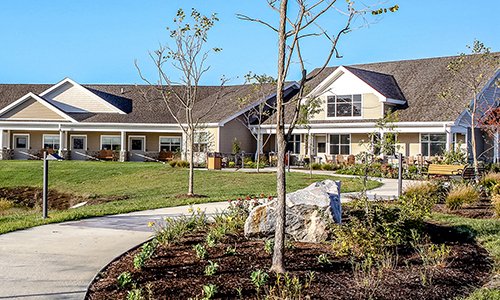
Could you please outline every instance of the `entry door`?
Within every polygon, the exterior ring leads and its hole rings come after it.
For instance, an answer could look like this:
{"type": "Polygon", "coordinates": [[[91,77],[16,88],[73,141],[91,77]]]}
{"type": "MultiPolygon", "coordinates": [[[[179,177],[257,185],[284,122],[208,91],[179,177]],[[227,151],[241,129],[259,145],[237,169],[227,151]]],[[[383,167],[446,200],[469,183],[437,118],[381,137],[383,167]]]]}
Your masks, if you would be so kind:
{"type": "Polygon", "coordinates": [[[145,159],[145,137],[130,137],[129,140],[129,160],[132,161],[144,161],[145,159]]]}
{"type": "Polygon", "coordinates": [[[28,159],[30,155],[29,156],[28,150],[29,152],[29,135],[27,134],[17,134],[13,136],[14,159],[28,159]]]}
{"type": "Polygon", "coordinates": [[[86,148],[87,142],[87,137],[85,136],[71,136],[71,159],[74,160],[86,160],[87,158],[86,148]]]}

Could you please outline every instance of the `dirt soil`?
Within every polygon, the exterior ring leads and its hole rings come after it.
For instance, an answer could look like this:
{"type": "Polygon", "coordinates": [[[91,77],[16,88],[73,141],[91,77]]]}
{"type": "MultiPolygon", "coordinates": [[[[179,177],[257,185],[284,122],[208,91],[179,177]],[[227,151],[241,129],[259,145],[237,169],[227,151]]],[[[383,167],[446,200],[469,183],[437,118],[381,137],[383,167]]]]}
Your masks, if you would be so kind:
{"type": "MultiPolygon", "coordinates": [[[[434,268],[432,284],[422,286],[420,278],[421,262],[418,255],[408,249],[400,249],[396,267],[385,271],[379,281],[375,280],[371,287],[363,287],[360,280],[356,280],[350,262],[345,258],[334,258],[329,244],[295,243],[293,249],[287,250],[287,269],[291,275],[298,276],[303,284],[309,271],[315,271],[315,278],[310,286],[302,293],[313,299],[367,299],[369,294],[374,299],[450,299],[467,295],[488,280],[492,266],[486,251],[464,235],[450,228],[427,223],[426,230],[434,243],[445,243],[453,248],[445,266],[434,268]],[[317,255],[330,253],[331,264],[323,265],[318,262],[317,255]]],[[[143,294],[148,295],[148,284],[152,299],[178,299],[201,298],[203,285],[214,284],[218,286],[217,299],[259,299],[249,277],[252,272],[259,269],[267,271],[271,264],[271,256],[264,251],[263,241],[248,240],[240,235],[228,237],[225,241],[208,250],[209,254],[206,260],[198,260],[192,246],[205,240],[203,232],[186,236],[178,245],[161,246],[141,271],[133,269],[133,257],[140,249],[133,250],[110,264],[96,279],[90,287],[87,299],[97,300],[104,299],[125,299],[130,286],[121,290],[117,285],[117,278],[123,271],[128,271],[132,274],[133,282],[143,288],[143,294]],[[207,259],[218,263],[220,267],[214,276],[204,276],[204,268],[208,263],[207,259]],[[236,255],[225,254],[227,246],[235,246],[237,250],[236,255]],[[237,288],[241,288],[242,297],[238,296],[237,288]]],[[[270,283],[274,282],[275,277],[271,274],[270,283]]]]}
{"type": "Polygon", "coordinates": [[[445,204],[437,204],[434,208],[435,211],[443,213],[452,214],[460,216],[469,218],[482,219],[488,219],[495,218],[496,216],[490,200],[484,199],[479,202],[471,205],[467,205],[459,209],[453,210],[448,209],[445,204]]]}
{"type": "MultiPolygon", "coordinates": [[[[128,199],[128,196],[112,196],[108,197],[92,196],[84,196],[67,193],[63,193],[53,189],[49,189],[48,196],[49,209],[64,210],[69,208],[79,203],[86,202],[88,203],[85,205],[91,205],[111,201],[128,199]]],[[[12,202],[17,206],[27,208],[41,207],[42,201],[43,189],[36,187],[23,186],[21,187],[8,187],[0,188],[0,198],[2,198],[12,202]]]]}

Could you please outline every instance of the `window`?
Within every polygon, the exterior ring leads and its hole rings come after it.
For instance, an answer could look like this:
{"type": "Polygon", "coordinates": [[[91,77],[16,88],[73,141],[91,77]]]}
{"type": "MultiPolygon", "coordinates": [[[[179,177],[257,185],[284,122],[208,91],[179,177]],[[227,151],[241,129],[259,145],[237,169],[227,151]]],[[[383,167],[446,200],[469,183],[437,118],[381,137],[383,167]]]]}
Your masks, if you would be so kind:
{"type": "Polygon", "coordinates": [[[121,137],[119,136],[101,136],[101,149],[104,150],[112,150],[117,151],[121,150],[121,137]]]}
{"type": "Polygon", "coordinates": [[[43,138],[43,148],[46,149],[53,149],[58,150],[60,147],[60,140],[58,135],[44,135],[43,138]]]}
{"type": "Polygon", "coordinates": [[[290,139],[287,144],[286,149],[287,152],[290,151],[294,154],[300,154],[300,146],[301,140],[300,135],[296,134],[292,135],[291,135],[290,139]]]}
{"type": "Polygon", "coordinates": [[[181,138],[179,137],[160,137],[160,151],[175,152],[180,151],[181,147],[181,138]]]}
{"type": "Polygon", "coordinates": [[[361,116],[361,111],[362,105],[361,94],[355,95],[341,95],[329,96],[327,99],[327,117],[357,117],[361,116]]]}
{"type": "Polygon", "coordinates": [[[194,142],[193,149],[194,147],[194,152],[208,152],[210,147],[210,143],[212,140],[210,133],[206,132],[197,132],[196,134],[195,132],[194,142]]]}
{"type": "Polygon", "coordinates": [[[339,154],[346,155],[350,154],[350,135],[348,134],[334,134],[330,135],[330,154],[339,154]]]}
{"type": "Polygon", "coordinates": [[[318,142],[317,145],[318,149],[317,147],[317,152],[320,153],[325,153],[326,151],[326,143],[324,142],[318,142]]]}
{"type": "Polygon", "coordinates": [[[24,136],[16,136],[15,139],[15,148],[23,149],[27,149],[28,147],[28,138],[24,136]]]}
{"type": "Polygon", "coordinates": [[[446,134],[421,134],[421,154],[424,156],[437,156],[443,154],[443,153],[446,148],[446,134]]]}

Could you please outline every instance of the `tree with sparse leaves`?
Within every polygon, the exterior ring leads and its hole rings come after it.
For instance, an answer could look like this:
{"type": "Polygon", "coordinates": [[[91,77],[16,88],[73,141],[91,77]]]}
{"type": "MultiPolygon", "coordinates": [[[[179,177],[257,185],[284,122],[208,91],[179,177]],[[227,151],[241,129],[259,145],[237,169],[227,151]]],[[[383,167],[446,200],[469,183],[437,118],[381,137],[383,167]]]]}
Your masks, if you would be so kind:
{"type": "Polygon", "coordinates": [[[333,57],[340,55],[337,47],[340,37],[352,31],[352,27],[358,19],[366,21],[365,17],[369,12],[373,15],[378,15],[388,11],[397,11],[399,7],[397,5],[384,9],[370,7],[363,3],[363,8],[357,9],[353,1],[340,2],[337,7],[337,0],[297,0],[293,1],[283,0],[266,0],[267,6],[276,13],[277,18],[274,22],[239,14],[240,19],[261,24],[276,33],[278,38],[277,78],[276,87],[277,94],[276,99],[276,136],[278,165],[277,170],[277,200],[275,236],[275,242],[271,270],[278,273],[285,272],[284,256],[285,246],[286,194],[285,159],[286,146],[293,130],[298,121],[307,82],[322,73],[333,57]],[[325,54],[324,64],[316,74],[308,77],[305,66],[305,57],[303,51],[305,41],[315,37],[324,37],[329,44],[325,49],[315,49],[314,56],[325,54]],[[302,76],[299,82],[297,101],[284,103],[284,92],[285,82],[293,63],[298,63],[302,76]],[[336,20],[340,18],[343,24],[340,29],[333,31],[326,28],[320,23],[326,19],[336,20]],[[293,113],[289,120],[285,120],[285,105],[291,105],[293,113]],[[347,6],[342,10],[341,5],[347,6]]]}
{"type": "MultiPolygon", "coordinates": [[[[189,163],[188,196],[194,196],[194,152],[195,136],[203,126],[203,117],[211,111],[217,103],[221,92],[219,92],[212,103],[205,107],[196,106],[199,100],[199,87],[201,79],[210,69],[206,64],[208,58],[211,53],[220,52],[221,48],[211,48],[207,46],[208,33],[219,20],[216,14],[207,17],[194,9],[187,16],[183,9],[179,9],[173,21],[175,28],[167,28],[172,43],[160,46],[158,50],[149,53],[150,57],[153,62],[158,77],[153,81],[146,78],[142,73],[137,62],[135,64],[141,78],[155,91],[160,95],[167,109],[182,130],[185,136],[184,146],[185,145],[184,153],[189,163]]],[[[221,90],[226,80],[221,78],[221,90]]]]}

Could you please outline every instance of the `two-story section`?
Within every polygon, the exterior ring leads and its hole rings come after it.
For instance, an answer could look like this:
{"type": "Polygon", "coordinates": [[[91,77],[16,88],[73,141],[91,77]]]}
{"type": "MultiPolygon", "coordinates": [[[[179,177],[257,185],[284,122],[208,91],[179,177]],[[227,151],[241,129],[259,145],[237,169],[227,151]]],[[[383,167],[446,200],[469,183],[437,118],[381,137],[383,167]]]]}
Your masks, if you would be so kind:
{"type": "MultiPolygon", "coordinates": [[[[388,62],[326,68],[318,76],[319,69],[315,70],[309,75],[311,79],[307,88],[311,92],[302,100],[304,104],[314,98],[319,105],[319,111],[294,129],[287,148],[299,161],[312,156],[316,161],[336,163],[352,159],[358,154],[365,151],[378,151],[372,148],[371,139],[393,139],[395,146],[392,152],[399,152],[409,158],[427,160],[443,155],[445,151],[459,148],[470,151],[471,129],[470,122],[466,122],[467,108],[472,98],[471,91],[446,68],[455,57],[436,58],[388,62]],[[377,127],[377,122],[390,113],[392,121],[383,128],[377,127]],[[461,97],[451,99],[442,98],[443,91],[450,90],[461,97]]],[[[498,139],[487,137],[478,131],[478,151],[484,160],[498,160],[498,139]]],[[[498,66],[493,68],[489,67],[480,71],[485,73],[484,91],[490,91],[489,87],[498,75],[498,66]]],[[[263,139],[275,133],[273,124],[268,123],[263,125],[265,129],[263,139]]],[[[264,146],[264,152],[276,150],[272,137],[271,142],[264,146]]],[[[286,110],[288,123],[293,112],[291,104],[286,110]]],[[[489,94],[485,98],[498,97],[497,93],[489,94]]]]}

